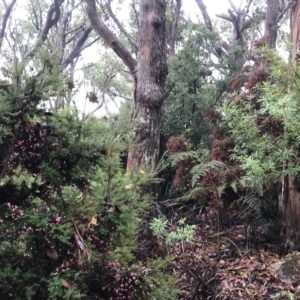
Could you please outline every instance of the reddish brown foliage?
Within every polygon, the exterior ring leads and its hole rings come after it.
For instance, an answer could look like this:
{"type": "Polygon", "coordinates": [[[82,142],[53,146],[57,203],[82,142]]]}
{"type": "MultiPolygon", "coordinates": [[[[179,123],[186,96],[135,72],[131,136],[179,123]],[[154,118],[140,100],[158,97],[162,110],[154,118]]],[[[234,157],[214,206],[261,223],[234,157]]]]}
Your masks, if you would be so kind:
{"type": "Polygon", "coordinates": [[[221,116],[219,112],[217,111],[216,110],[214,107],[210,106],[211,107],[206,108],[205,113],[204,115],[206,119],[210,121],[211,123],[215,125],[221,118],[221,116]]]}
{"type": "MultiPolygon", "coordinates": [[[[187,150],[187,141],[185,137],[181,135],[177,137],[174,137],[174,136],[169,139],[167,143],[167,147],[168,151],[172,154],[177,154],[183,152],[187,150]]],[[[182,160],[178,163],[178,167],[176,171],[175,177],[173,183],[175,187],[180,188],[184,185],[184,178],[186,174],[186,170],[189,166],[190,160],[189,158],[182,160]]]]}
{"type": "Polygon", "coordinates": [[[172,136],[168,141],[166,147],[167,145],[167,150],[172,154],[177,154],[186,151],[187,140],[186,139],[183,135],[182,135],[175,137],[176,136],[172,136]]]}

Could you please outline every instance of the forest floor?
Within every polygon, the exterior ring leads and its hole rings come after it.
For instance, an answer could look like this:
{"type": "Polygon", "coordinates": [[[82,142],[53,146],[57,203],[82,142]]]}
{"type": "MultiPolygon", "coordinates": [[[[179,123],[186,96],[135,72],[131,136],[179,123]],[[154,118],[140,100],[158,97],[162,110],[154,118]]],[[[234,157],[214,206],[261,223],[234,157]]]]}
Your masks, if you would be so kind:
{"type": "MultiPolygon", "coordinates": [[[[218,215],[210,210],[204,210],[199,207],[191,205],[180,210],[176,209],[167,211],[167,217],[177,219],[185,217],[188,224],[197,224],[197,231],[194,241],[188,244],[178,243],[172,249],[175,261],[171,271],[178,280],[178,287],[181,293],[179,300],[219,299],[223,300],[246,299],[300,299],[300,276],[293,276],[287,279],[280,276],[273,270],[272,265],[283,258],[287,258],[290,254],[280,256],[276,237],[272,239],[262,232],[262,227],[246,224],[245,220],[239,217],[239,212],[232,210],[218,215]]],[[[300,267],[300,259],[293,264],[293,268],[300,267]]]]}

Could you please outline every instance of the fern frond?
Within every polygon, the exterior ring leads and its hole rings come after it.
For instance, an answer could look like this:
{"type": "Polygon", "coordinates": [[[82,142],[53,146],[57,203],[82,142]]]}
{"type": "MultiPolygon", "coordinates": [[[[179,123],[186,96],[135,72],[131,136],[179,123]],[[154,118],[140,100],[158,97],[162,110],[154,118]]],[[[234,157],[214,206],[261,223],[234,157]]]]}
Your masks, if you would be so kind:
{"type": "Polygon", "coordinates": [[[253,217],[257,218],[257,219],[261,217],[262,213],[262,202],[260,198],[254,193],[250,193],[240,198],[238,202],[242,207],[245,207],[243,211],[241,212],[240,217],[243,218],[253,217]]]}
{"type": "Polygon", "coordinates": [[[199,181],[201,178],[205,177],[208,172],[212,170],[216,170],[219,171],[226,168],[226,166],[223,162],[217,161],[212,161],[202,164],[198,164],[194,166],[191,170],[192,180],[191,178],[191,183],[192,187],[196,187],[195,186],[199,181]]]}
{"type": "Polygon", "coordinates": [[[209,189],[204,187],[198,186],[200,187],[197,187],[193,189],[187,194],[186,198],[188,199],[192,199],[199,198],[199,197],[204,195],[207,194],[208,190],[209,189]]]}
{"type": "Polygon", "coordinates": [[[202,162],[201,157],[201,153],[200,155],[199,151],[189,151],[187,152],[183,152],[172,155],[169,159],[168,162],[173,166],[177,165],[179,162],[188,158],[199,163],[201,163],[202,162]]]}

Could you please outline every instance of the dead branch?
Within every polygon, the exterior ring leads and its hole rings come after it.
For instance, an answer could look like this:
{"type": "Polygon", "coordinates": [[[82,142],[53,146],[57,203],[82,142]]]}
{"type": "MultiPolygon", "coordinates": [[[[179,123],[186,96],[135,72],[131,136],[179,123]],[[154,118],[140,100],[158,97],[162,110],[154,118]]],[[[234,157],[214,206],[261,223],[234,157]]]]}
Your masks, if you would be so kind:
{"type": "Polygon", "coordinates": [[[245,7],[242,12],[241,10],[241,16],[240,14],[241,20],[242,30],[246,30],[245,29],[250,27],[252,23],[253,19],[248,17],[247,21],[246,18],[248,15],[250,9],[251,3],[252,5],[253,0],[248,0],[247,3],[246,7],[245,7]]]}
{"type": "Polygon", "coordinates": [[[2,0],[3,3],[6,10],[7,10],[8,6],[5,0],[2,0]]]}
{"type": "Polygon", "coordinates": [[[38,15],[36,9],[34,5],[32,4],[33,13],[32,22],[34,26],[37,31],[40,31],[40,27],[38,15]]]}
{"type": "Polygon", "coordinates": [[[81,24],[79,27],[65,34],[65,36],[66,36],[74,32],[75,32],[69,39],[65,41],[64,46],[68,45],[70,43],[75,40],[78,36],[79,35],[83,32],[84,32],[85,28],[84,29],[84,24],[81,24]]]}
{"type": "Polygon", "coordinates": [[[71,20],[73,11],[79,6],[81,2],[78,3],[78,4],[71,7],[72,8],[68,10],[64,17],[62,21],[62,27],[61,42],[61,47],[63,48],[70,42],[70,38],[67,43],[66,41],[66,37],[74,32],[76,32],[81,29],[83,31],[84,29],[83,24],[73,30],[72,30],[69,32],[67,32],[68,24],[70,21],[71,20]]]}

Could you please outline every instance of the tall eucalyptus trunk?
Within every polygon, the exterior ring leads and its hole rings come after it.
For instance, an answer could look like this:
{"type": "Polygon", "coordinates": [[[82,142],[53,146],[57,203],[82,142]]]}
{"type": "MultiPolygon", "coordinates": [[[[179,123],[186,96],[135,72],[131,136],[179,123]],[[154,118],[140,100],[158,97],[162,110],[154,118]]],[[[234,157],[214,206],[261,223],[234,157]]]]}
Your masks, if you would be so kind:
{"type": "MultiPolygon", "coordinates": [[[[166,0],[140,0],[139,33],[138,57],[137,61],[124,45],[104,23],[97,12],[95,0],[85,0],[87,5],[86,10],[90,20],[95,29],[112,49],[123,61],[130,71],[135,81],[135,87],[132,105],[132,121],[137,137],[137,143],[129,149],[127,168],[129,172],[143,165],[155,167],[159,159],[160,145],[160,139],[162,108],[165,98],[164,86],[167,73],[167,66],[165,48],[166,43],[165,24],[166,0]]],[[[123,33],[125,28],[121,27],[119,28],[123,33]]],[[[122,26],[119,21],[118,26],[122,26]]]]}
{"type": "Polygon", "coordinates": [[[140,6],[139,43],[139,52],[136,77],[136,84],[132,109],[133,109],[132,120],[134,121],[138,139],[138,147],[134,147],[130,150],[128,159],[127,170],[130,171],[139,165],[144,164],[151,166],[156,166],[159,158],[161,122],[163,106],[165,95],[164,85],[167,74],[167,66],[165,48],[165,16],[166,4],[165,0],[141,0],[140,6]]]}

